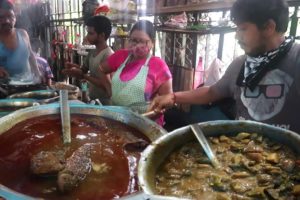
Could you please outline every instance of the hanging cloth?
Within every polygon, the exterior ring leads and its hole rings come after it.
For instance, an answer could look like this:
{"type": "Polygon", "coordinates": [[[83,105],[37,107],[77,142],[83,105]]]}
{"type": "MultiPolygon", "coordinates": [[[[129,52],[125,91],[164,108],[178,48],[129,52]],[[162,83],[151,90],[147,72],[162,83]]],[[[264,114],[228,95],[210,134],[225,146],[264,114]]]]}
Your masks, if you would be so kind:
{"type": "Polygon", "coordinates": [[[128,81],[123,82],[120,78],[121,73],[125,67],[127,63],[131,57],[131,55],[129,55],[115,73],[112,78],[112,104],[115,105],[122,106],[126,106],[130,107],[130,105],[135,105],[133,110],[139,112],[137,113],[142,113],[146,112],[147,108],[147,103],[145,99],[145,91],[146,81],[148,73],[149,68],[148,64],[151,57],[150,53],[147,57],[146,61],[134,78],[128,81]]]}

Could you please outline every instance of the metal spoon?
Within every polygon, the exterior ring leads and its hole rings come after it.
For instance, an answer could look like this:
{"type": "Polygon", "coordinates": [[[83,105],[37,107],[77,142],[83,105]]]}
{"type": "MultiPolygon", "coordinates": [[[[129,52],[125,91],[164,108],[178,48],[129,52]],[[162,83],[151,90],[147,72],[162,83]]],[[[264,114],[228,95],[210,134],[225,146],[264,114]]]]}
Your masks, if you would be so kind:
{"type": "Polygon", "coordinates": [[[217,159],[209,144],[204,135],[202,130],[199,128],[198,124],[191,124],[190,127],[192,131],[201,145],[206,154],[210,160],[212,164],[215,168],[220,168],[220,164],[217,159]]]}
{"type": "Polygon", "coordinates": [[[63,142],[64,144],[71,143],[71,132],[70,115],[70,110],[68,100],[68,90],[60,90],[60,108],[61,118],[63,137],[63,142]]]}

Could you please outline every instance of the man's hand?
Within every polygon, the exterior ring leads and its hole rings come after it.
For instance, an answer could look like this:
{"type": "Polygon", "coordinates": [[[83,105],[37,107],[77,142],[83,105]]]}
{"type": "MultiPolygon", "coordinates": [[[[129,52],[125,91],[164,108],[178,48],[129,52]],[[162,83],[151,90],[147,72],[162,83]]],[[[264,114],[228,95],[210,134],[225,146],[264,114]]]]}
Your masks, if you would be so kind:
{"type": "Polygon", "coordinates": [[[65,68],[68,69],[75,68],[80,69],[80,66],[76,64],[68,62],[65,63],[65,68]]]}
{"type": "Polygon", "coordinates": [[[8,72],[2,67],[0,67],[0,78],[8,78],[9,76],[8,72]]]}
{"type": "Polygon", "coordinates": [[[172,94],[168,94],[160,96],[155,97],[151,103],[151,104],[148,110],[149,111],[153,110],[158,113],[162,113],[166,111],[164,110],[167,108],[173,107],[175,104],[175,100],[174,93],[170,93],[172,94]]]}
{"type": "Polygon", "coordinates": [[[77,79],[83,79],[83,76],[84,74],[81,69],[74,67],[72,68],[67,68],[62,70],[62,73],[65,75],[69,75],[67,76],[73,77],[77,79]]]}

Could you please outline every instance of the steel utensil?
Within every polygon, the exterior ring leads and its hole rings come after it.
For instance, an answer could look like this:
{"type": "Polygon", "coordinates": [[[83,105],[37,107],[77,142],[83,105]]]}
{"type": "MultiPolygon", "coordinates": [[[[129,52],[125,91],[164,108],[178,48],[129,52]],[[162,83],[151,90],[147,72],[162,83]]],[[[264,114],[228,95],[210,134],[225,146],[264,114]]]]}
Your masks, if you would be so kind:
{"type": "Polygon", "coordinates": [[[59,101],[60,96],[55,96],[57,97],[54,97],[46,99],[38,100],[38,103],[41,104],[46,104],[56,102],[58,99],[59,101]]]}
{"type": "Polygon", "coordinates": [[[189,200],[185,198],[172,197],[170,196],[155,195],[147,194],[143,192],[138,192],[133,194],[132,194],[125,197],[120,198],[120,200],[189,200]]]}
{"type": "Polygon", "coordinates": [[[212,164],[215,168],[219,168],[220,166],[220,164],[216,157],[204,135],[202,130],[199,128],[198,124],[191,124],[190,127],[192,131],[201,145],[204,151],[210,160],[212,164]]]}
{"type": "MultiPolygon", "coordinates": [[[[191,130],[190,126],[185,126],[172,131],[165,135],[161,136],[150,144],[142,153],[138,166],[138,172],[139,184],[145,193],[150,194],[158,194],[159,192],[156,187],[156,176],[160,167],[173,152],[187,144],[196,140],[194,134],[191,130]]],[[[210,121],[197,124],[201,129],[207,138],[210,137],[218,137],[222,135],[233,136],[241,132],[255,133],[264,136],[281,144],[286,145],[292,149],[298,154],[300,154],[300,134],[278,127],[253,121],[233,120],[219,120],[214,121],[210,121]]]]}
{"type": "Polygon", "coordinates": [[[159,114],[154,111],[150,111],[142,114],[141,115],[148,118],[151,118],[157,115],[157,114],[159,114]]]}
{"type": "Polygon", "coordinates": [[[36,90],[34,91],[30,91],[18,93],[13,94],[8,96],[7,98],[26,98],[41,99],[47,99],[52,98],[58,96],[58,93],[54,90],[36,90]]]}
{"type": "Polygon", "coordinates": [[[12,190],[7,187],[3,186],[5,185],[0,185],[0,197],[3,197],[4,199],[13,200],[36,200],[40,199],[41,200],[40,198],[36,199],[38,198],[32,198],[28,196],[22,194],[12,190]]]}
{"type": "MultiPolygon", "coordinates": [[[[83,115],[87,117],[91,116],[95,117],[96,116],[103,117],[107,119],[117,121],[121,123],[125,124],[141,132],[144,136],[148,138],[152,141],[156,140],[162,136],[167,134],[167,131],[154,122],[138,114],[131,112],[130,110],[123,107],[111,106],[102,106],[85,104],[81,103],[77,103],[69,101],[71,115],[83,115]]],[[[39,120],[40,117],[52,115],[59,116],[60,114],[60,106],[57,102],[53,104],[49,104],[31,107],[19,110],[12,113],[1,118],[0,123],[0,135],[5,134],[10,129],[27,120],[39,120]]],[[[0,196],[1,196],[7,199],[20,200],[28,200],[24,197],[20,197],[16,191],[11,191],[12,194],[9,196],[5,196],[8,191],[0,185],[0,196]]],[[[23,134],[20,132],[16,134],[17,138],[19,134],[23,134]]],[[[40,198],[31,198],[36,200],[40,198]]],[[[26,195],[27,198],[30,199],[30,197],[26,195]]],[[[66,199],[68,196],[66,194],[66,199]]]]}
{"type": "Polygon", "coordinates": [[[66,90],[60,90],[60,108],[61,118],[63,137],[63,143],[66,144],[71,143],[71,131],[70,114],[70,109],[68,101],[68,91],[66,90]]]}

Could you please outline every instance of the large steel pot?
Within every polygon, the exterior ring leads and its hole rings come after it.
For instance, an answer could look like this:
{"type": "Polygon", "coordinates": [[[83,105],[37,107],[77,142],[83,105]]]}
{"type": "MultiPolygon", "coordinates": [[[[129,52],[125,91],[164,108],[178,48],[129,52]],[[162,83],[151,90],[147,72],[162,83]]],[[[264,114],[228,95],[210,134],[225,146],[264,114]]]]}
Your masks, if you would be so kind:
{"type": "MultiPolygon", "coordinates": [[[[154,122],[145,117],[134,113],[130,110],[115,106],[100,106],[81,104],[70,104],[70,110],[71,114],[79,114],[99,116],[118,121],[135,128],[144,134],[152,141],[167,133],[166,131],[154,122]]],[[[27,108],[16,111],[0,119],[0,135],[3,134],[17,124],[23,121],[28,119],[46,115],[59,114],[60,109],[58,104],[47,104],[49,105],[44,105],[27,108]]],[[[0,196],[4,197],[9,200],[11,199],[18,200],[31,199],[30,197],[20,194],[0,185],[0,196]]]]}
{"type": "MultiPolygon", "coordinates": [[[[138,175],[140,185],[146,194],[157,194],[155,187],[155,176],[157,171],[159,167],[167,157],[172,152],[177,148],[195,139],[195,137],[190,130],[191,127],[187,126],[182,128],[177,129],[161,137],[155,141],[144,150],[140,159],[138,169],[138,175]]],[[[293,149],[296,153],[300,154],[300,137],[297,133],[265,124],[257,122],[249,121],[235,121],[223,120],[221,121],[217,121],[201,123],[198,124],[203,131],[206,136],[218,136],[222,134],[235,134],[241,132],[258,133],[263,135],[273,140],[286,145],[293,149]]]]}

